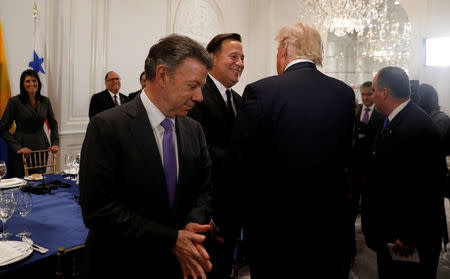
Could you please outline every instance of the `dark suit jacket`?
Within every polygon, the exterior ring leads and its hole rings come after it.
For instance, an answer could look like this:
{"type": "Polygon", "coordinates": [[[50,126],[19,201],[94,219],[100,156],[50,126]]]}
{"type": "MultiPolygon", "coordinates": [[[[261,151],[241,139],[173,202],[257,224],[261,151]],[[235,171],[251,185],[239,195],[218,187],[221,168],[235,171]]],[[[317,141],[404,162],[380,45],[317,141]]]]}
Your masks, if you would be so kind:
{"type": "Polygon", "coordinates": [[[23,165],[21,155],[19,157],[16,153],[20,148],[27,147],[32,150],[37,150],[46,149],[52,145],[59,145],[58,125],[54,115],[50,101],[47,97],[41,95],[41,100],[38,100],[36,109],[34,109],[27,97],[23,103],[18,95],[9,99],[7,106],[0,122],[0,128],[1,134],[8,146],[8,155],[10,167],[9,171],[9,177],[20,177],[24,175],[23,165]],[[46,119],[48,119],[49,127],[51,129],[50,138],[51,142],[49,142],[44,130],[43,126],[46,119]],[[12,136],[9,131],[13,123],[14,120],[17,128],[12,136]]]}
{"type": "Polygon", "coordinates": [[[142,92],[142,88],[141,90],[139,90],[135,92],[131,93],[128,95],[129,101],[130,101],[135,97],[142,92]]]}
{"type": "Polygon", "coordinates": [[[446,171],[445,161],[440,154],[439,145],[439,135],[430,117],[415,104],[411,102],[394,117],[382,134],[378,134],[375,140],[374,151],[369,170],[369,186],[366,193],[363,193],[362,206],[362,224],[368,245],[376,248],[398,239],[420,248],[440,248],[442,238],[446,233],[445,215],[441,187],[446,171]]]}
{"type": "Polygon", "coordinates": [[[110,272],[112,276],[123,273],[137,275],[150,274],[160,278],[171,278],[180,271],[178,262],[172,253],[177,237],[177,231],[183,228],[188,222],[209,223],[210,201],[210,179],[211,163],[201,126],[195,121],[187,117],[177,117],[175,126],[178,146],[179,174],[173,209],[169,207],[168,195],[162,162],[147,113],[139,97],[130,102],[99,114],[90,121],[82,149],[80,171],[80,196],[84,222],[90,231],[86,243],[87,258],[84,266],[91,274],[110,272]]]}
{"type": "MultiPolygon", "coordinates": [[[[97,114],[103,111],[115,107],[114,102],[109,93],[107,89],[104,90],[104,91],[94,94],[91,98],[89,109],[89,118],[91,119],[97,114]]],[[[119,93],[119,95],[120,101],[122,105],[130,100],[128,97],[121,93],[119,93]]]]}
{"type": "Polygon", "coordinates": [[[248,231],[249,259],[253,278],[292,278],[306,270],[321,270],[320,278],[343,278],[348,269],[352,231],[352,225],[348,190],[345,184],[345,167],[351,151],[352,132],[354,113],[354,94],[352,89],[344,83],[321,73],[312,63],[304,62],[290,66],[283,74],[262,79],[247,86],[244,91],[242,109],[238,115],[230,149],[231,163],[234,167],[229,173],[231,178],[225,188],[219,189],[221,195],[228,195],[230,202],[230,215],[234,218],[229,222],[235,222],[242,216],[248,231]],[[319,268],[318,260],[331,242],[335,256],[332,265],[328,269],[319,268]],[[292,228],[299,225],[299,229],[292,228]]]}
{"type": "Polygon", "coordinates": [[[359,120],[361,116],[362,110],[363,105],[360,105],[361,108],[359,113],[355,117],[353,154],[354,156],[353,166],[356,170],[364,172],[361,175],[365,175],[368,165],[368,159],[370,154],[373,147],[373,142],[376,134],[382,126],[384,121],[384,116],[375,109],[372,113],[368,123],[367,124],[359,120]]]}
{"type": "MultiPolygon", "coordinates": [[[[225,151],[229,144],[234,124],[229,118],[227,105],[216,86],[214,82],[208,75],[206,82],[202,89],[203,97],[203,102],[195,105],[188,115],[200,123],[205,134],[206,139],[213,166],[213,184],[215,185],[223,181],[223,162],[225,154],[225,151]]],[[[236,110],[237,112],[242,104],[241,97],[235,91],[231,90],[236,110]]]]}

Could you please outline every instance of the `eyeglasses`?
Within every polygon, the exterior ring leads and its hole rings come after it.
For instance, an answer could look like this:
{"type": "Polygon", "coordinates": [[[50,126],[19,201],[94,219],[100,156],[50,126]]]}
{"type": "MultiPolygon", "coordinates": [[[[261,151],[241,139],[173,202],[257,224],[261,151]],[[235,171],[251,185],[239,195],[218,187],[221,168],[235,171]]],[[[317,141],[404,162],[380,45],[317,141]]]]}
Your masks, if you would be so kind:
{"type": "Polygon", "coordinates": [[[105,80],[109,82],[110,81],[119,81],[122,79],[118,78],[112,78],[105,80]]]}

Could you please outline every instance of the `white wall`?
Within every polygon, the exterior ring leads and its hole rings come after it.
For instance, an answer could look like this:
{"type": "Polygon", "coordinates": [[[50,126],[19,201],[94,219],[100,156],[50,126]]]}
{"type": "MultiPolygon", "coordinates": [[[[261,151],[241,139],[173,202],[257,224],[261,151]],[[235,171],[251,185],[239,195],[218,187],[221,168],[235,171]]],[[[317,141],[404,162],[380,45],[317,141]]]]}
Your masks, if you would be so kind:
{"type": "MultiPolygon", "coordinates": [[[[41,31],[46,34],[47,50],[46,55],[48,79],[48,94],[52,102],[59,123],[63,150],[76,150],[80,148],[82,138],[88,123],[88,106],[91,95],[104,89],[104,74],[110,70],[115,70],[122,78],[122,92],[127,94],[139,88],[138,76],[143,69],[144,60],[151,45],[161,38],[173,32],[185,33],[205,44],[218,32],[239,32],[242,36],[245,55],[245,69],[240,81],[234,88],[241,93],[247,83],[276,73],[275,60],[277,46],[274,37],[281,26],[297,21],[304,2],[300,0],[100,0],[0,0],[0,20],[2,24],[8,67],[13,95],[18,94],[20,73],[27,68],[31,58],[33,41],[33,2],[37,4],[40,13],[41,31]]],[[[407,12],[413,25],[413,39],[409,69],[411,78],[432,84],[440,94],[440,102],[446,112],[450,112],[450,69],[424,67],[424,51],[423,42],[426,37],[450,35],[450,0],[402,0],[401,3],[407,12]]]]}

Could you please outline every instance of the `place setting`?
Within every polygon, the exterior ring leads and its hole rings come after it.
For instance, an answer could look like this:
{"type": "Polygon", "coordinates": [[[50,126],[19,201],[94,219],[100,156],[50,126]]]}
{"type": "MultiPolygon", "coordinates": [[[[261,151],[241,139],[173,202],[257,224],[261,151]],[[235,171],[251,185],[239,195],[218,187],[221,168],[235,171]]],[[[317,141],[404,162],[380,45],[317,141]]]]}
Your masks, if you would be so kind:
{"type": "Polygon", "coordinates": [[[23,179],[17,178],[12,178],[4,179],[2,178],[6,176],[7,170],[6,164],[4,161],[0,161],[0,190],[7,189],[15,188],[20,187],[27,184],[27,181],[23,179]]]}
{"type": "Polygon", "coordinates": [[[30,237],[32,232],[27,231],[26,220],[25,218],[32,208],[32,197],[30,193],[19,191],[2,191],[0,194],[0,219],[2,222],[2,231],[0,234],[0,267],[19,261],[26,258],[31,255],[34,250],[42,254],[46,253],[50,250],[34,243],[30,237]],[[11,233],[6,230],[6,223],[13,215],[16,210],[22,218],[24,230],[14,235],[11,233]],[[17,240],[10,240],[14,236],[17,240]]]}

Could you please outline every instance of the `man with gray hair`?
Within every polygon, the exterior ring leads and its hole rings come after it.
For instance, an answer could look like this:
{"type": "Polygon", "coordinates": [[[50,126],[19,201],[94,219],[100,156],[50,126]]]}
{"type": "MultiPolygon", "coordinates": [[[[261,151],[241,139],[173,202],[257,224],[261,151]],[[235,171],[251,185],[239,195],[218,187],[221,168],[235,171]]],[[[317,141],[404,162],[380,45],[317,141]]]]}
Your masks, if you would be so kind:
{"type": "Polygon", "coordinates": [[[202,244],[205,237],[202,233],[209,231],[211,204],[211,163],[204,135],[199,123],[185,116],[195,103],[203,101],[201,89],[212,66],[211,57],[202,46],[188,37],[177,35],[170,35],[151,47],[145,63],[146,85],[142,93],[128,103],[100,113],[91,120],[83,143],[80,173],[80,198],[84,221],[89,230],[86,242],[86,257],[83,261],[83,276],[91,278],[183,278],[206,278],[206,272],[211,270],[209,256],[202,244]]]}
{"type": "Polygon", "coordinates": [[[435,278],[442,241],[447,242],[446,222],[441,184],[445,178],[446,168],[445,161],[440,154],[439,135],[430,117],[414,103],[410,101],[410,88],[408,75],[399,67],[385,67],[376,74],[373,81],[374,99],[377,110],[385,116],[385,121],[375,139],[373,156],[370,161],[368,187],[363,193],[361,205],[362,227],[367,244],[377,252],[377,261],[379,278],[435,278]],[[418,254],[419,262],[408,262],[413,254],[418,254]]]}
{"type": "Polygon", "coordinates": [[[320,35],[315,29],[305,24],[299,23],[283,27],[276,38],[278,42],[277,65],[278,74],[247,85],[244,91],[242,108],[238,114],[230,149],[231,162],[227,165],[234,167],[229,171],[231,181],[218,189],[218,195],[227,195],[230,201],[229,220],[218,220],[218,226],[231,226],[241,219],[248,232],[248,258],[252,279],[265,278],[301,278],[313,273],[315,278],[348,278],[351,255],[352,231],[352,220],[345,171],[351,151],[352,133],[355,103],[353,90],[343,82],[325,75],[315,68],[322,63],[322,48],[320,35]],[[323,254],[333,246],[333,259],[323,269],[323,254]]]}

